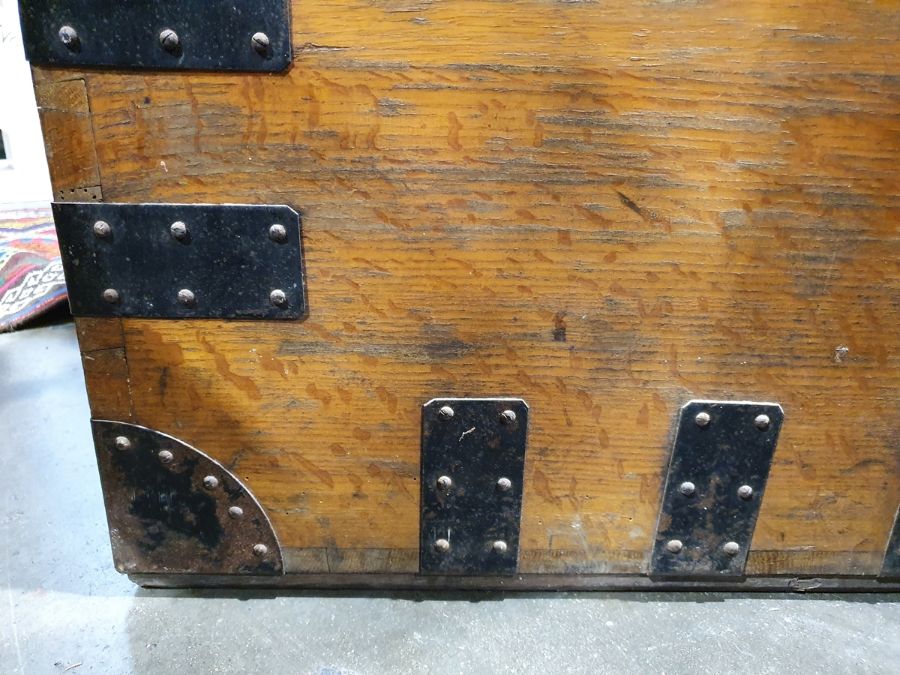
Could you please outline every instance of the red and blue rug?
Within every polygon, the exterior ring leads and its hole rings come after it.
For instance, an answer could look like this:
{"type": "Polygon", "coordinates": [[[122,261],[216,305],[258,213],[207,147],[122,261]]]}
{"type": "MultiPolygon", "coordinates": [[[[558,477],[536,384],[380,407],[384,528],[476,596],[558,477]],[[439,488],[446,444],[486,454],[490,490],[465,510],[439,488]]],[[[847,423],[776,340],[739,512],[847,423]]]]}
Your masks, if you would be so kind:
{"type": "Polygon", "coordinates": [[[0,211],[0,332],[11,331],[67,300],[65,282],[52,215],[49,210],[23,210],[19,211],[0,211]]]}

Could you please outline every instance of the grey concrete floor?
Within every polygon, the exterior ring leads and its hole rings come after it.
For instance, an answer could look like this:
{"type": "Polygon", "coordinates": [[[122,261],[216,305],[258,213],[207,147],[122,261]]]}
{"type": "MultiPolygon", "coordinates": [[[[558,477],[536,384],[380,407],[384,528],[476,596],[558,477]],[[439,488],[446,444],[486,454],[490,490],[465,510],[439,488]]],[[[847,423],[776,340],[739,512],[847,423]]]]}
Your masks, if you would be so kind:
{"type": "Polygon", "coordinates": [[[900,673],[900,597],[881,595],[779,595],[611,593],[505,595],[397,593],[338,593],[145,591],[113,570],[90,433],[88,412],[73,325],[62,324],[0,336],[0,574],[4,584],[0,606],[0,673],[321,673],[475,673],[520,672],[626,673],[706,672],[793,673],[900,673]]]}

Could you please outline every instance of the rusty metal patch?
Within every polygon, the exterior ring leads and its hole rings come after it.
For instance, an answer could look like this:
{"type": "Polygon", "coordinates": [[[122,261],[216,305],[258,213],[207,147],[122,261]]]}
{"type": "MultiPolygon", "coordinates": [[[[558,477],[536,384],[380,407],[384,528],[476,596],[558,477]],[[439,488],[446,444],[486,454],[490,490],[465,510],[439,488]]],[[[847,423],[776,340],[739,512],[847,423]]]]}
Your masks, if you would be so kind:
{"type": "Polygon", "coordinates": [[[284,573],[281,549],[268,517],[248,489],[222,465],[202,452],[171,436],[140,426],[119,422],[93,420],[92,425],[116,569],[123,573],[280,575],[284,573]]]}
{"type": "Polygon", "coordinates": [[[681,409],[657,529],[650,569],[651,576],[742,576],[784,415],[780,406],[773,403],[691,401],[681,409]]]}

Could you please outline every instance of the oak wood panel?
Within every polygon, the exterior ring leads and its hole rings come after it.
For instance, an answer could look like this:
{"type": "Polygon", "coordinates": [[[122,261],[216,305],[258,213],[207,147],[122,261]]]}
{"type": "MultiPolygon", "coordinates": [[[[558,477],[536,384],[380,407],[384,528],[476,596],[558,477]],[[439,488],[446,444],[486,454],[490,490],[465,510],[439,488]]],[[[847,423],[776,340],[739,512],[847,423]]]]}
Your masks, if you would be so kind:
{"type": "Polygon", "coordinates": [[[87,318],[76,318],[76,327],[82,358],[82,362],[92,418],[129,422],[133,420],[133,414],[124,336],[121,319],[87,318]]]}
{"type": "Polygon", "coordinates": [[[775,400],[787,413],[750,558],[750,572],[876,573],[900,495],[898,225],[900,221],[900,7],[898,3],[638,2],[294,2],[296,65],[285,75],[85,73],[104,196],[111,201],[262,202],[291,204],[303,212],[311,315],[298,323],[124,321],[135,419],[198,446],[239,474],[266,507],[297,571],[409,571],[418,537],[419,406],[434,396],[522,396],[533,408],[522,530],[522,572],[630,572],[643,570],[649,554],[672,427],[680,404],[692,397],[775,400]]]}

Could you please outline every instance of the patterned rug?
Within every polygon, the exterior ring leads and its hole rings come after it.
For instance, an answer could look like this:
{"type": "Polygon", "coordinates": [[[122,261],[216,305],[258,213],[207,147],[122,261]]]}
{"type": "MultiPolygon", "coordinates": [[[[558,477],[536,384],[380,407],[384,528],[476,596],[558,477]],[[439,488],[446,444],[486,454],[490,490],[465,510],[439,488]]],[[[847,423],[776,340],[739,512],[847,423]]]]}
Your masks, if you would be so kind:
{"type": "Polygon", "coordinates": [[[15,329],[66,300],[67,296],[55,229],[51,212],[47,210],[23,210],[19,211],[0,211],[0,332],[7,332],[15,329]]]}

